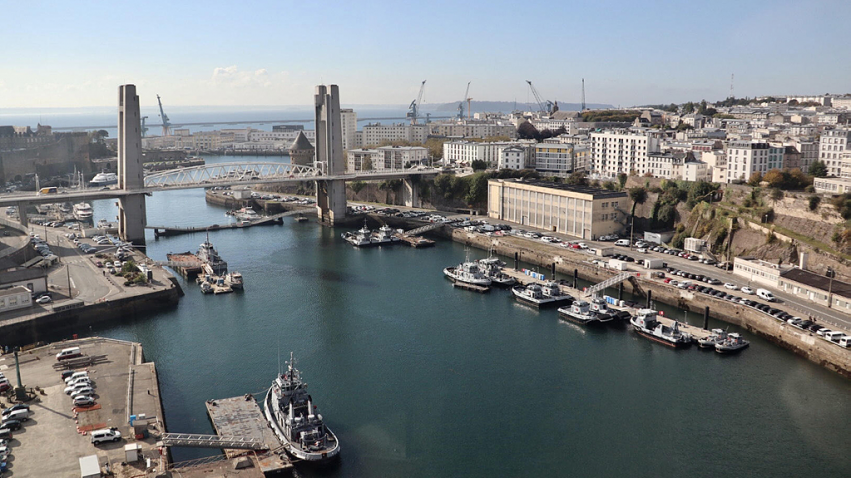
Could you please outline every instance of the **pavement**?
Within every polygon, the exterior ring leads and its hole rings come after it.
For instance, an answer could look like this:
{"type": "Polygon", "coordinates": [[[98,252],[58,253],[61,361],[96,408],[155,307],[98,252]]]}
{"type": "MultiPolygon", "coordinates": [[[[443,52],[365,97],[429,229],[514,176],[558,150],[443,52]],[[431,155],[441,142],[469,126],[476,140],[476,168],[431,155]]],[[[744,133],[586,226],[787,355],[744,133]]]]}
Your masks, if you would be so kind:
{"type": "MultiPolygon", "coordinates": [[[[130,443],[142,444],[144,457],[157,458],[155,430],[148,439],[136,441],[126,418],[131,414],[146,413],[149,418],[159,416],[161,408],[153,364],[138,364],[142,349],[138,344],[110,339],[92,338],[58,343],[20,353],[21,378],[28,389],[37,387],[42,390],[30,403],[30,418],[19,431],[13,433],[11,444],[12,454],[8,462],[9,470],[3,477],[46,477],[67,478],[80,476],[79,457],[97,455],[102,466],[108,464],[115,472],[125,459],[123,446],[130,443]],[[95,385],[96,406],[89,411],[74,410],[69,396],[64,393],[65,384],[61,380],[54,355],[63,348],[77,345],[88,356],[105,356],[104,360],[86,368],[95,385]],[[118,428],[123,437],[118,443],[91,444],[89,432],[81,433],[77,427],[118,428]]],[[[14,358],[10,353],[0,357],[0,370],[14,380],[14,358]]],[[[135,473],[144,472],[144,467],[139,463],[128,467],[135,468],[135,473]]],[[[4,407],[10,404],[6,397],[3,401],[4,407]]]]}

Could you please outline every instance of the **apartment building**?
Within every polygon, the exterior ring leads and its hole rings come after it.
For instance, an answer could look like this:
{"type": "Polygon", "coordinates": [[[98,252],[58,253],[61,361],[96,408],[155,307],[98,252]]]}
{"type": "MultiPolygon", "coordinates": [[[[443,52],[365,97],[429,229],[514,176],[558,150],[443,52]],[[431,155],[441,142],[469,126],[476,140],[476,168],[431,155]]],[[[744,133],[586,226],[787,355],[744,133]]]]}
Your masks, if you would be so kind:
{"type": "Polygon", "coordinates": [[[478,121],[473,120],[447,123],[433,123],[429,124],[429,130],[431,135],[450,137],[479,138],[488,138],[500,136],[504,136],[513,139],[517,137],[516,127],[512,124],[507,122],[505,123],[494,121],[478,121]]]}
{"type": "Polygon", "coordinates": [[[620,232],[623,227],[622,222],[629,201],[626,193],[586,187],[544,182],[494,179],[488,181],[488,216],[526,226],[568,234],[584,239],[594,239],[600,236],[620,232]]]}
{"type": "Polygon", "coordinates": [[[591,143],[590,170],[602,177],[614,178],[621,173],[628,174],[636,168],[640,161],[646,164],[649,153],[660,153],[660,134],[655,132],[636,131],[623,129],[616,129],[608,131],[590,133],[591,143]]]}
{"type": "Polygon", "coordinates": [[[532,125],[539,131],[547,130],[554,131],[558,130],[560,128],[564,128],[567,135],[573,135],[577,133],[576,122],[574,118],[557,119],[551,118],[542,118],[540,119],[535,119],[531,121],[532,125]]]}
{"type": "Polygon", "coordinates": [[[727,166],[726,153],[723,151],[710,151],[708,152],[703,152],[700,157],[701,161],[707,164],[707,167],[710,172],[710,181],[718,183],[727,183],[727,166]]]}
{"type": "Polygon", "coordinates": [[[385,125],[376,123],[365,125],[362,130],[362,141],[361,145],[366,146],[378,145],[384,141],[403,141],[424,143],[426,141],[428,134],[426,125],[414,125],[401,123],[385,125]]]}
{"type": "Polygon", "coordinates": [[[587,168],[589,149],[582,147],[577,147],[570,143],[540,143],[535,146],[535,169],[539,172],[546,175],[566,176],[576,171],[585,171],[587,168]]]}
{"type": "Polygon", "coordinates": [[[361,145],[356,141],[357,123],[357,113],[352,109],[341,109],[340,111],[341,121],[342,141],[342,145],[344,152],[350,149],[359,148],[361,145]]]}
{"type": "Polygon", "coordinates": [[[510,146],[501,150],[499,156],[497,168],[500,169],[505,169],[520,170],[526,167],[527,148],[516,146],[510,146]]]}
{"type": "Polygon", "coordinates": [[[764,142],[744,141],[732,141],[728,144],[727,153],[727,175],[726,182],[730,183],[734,181],[747,181],[753,173],[758,172],[764,174],[770,169],[769,164],[769,152],[771,148],[769,144],[764,142]]]}
{"type": "Polygon", "coordinates": [[[815,161],[819,159],[819,155],[820,143],[812,140],[802,139],[793,139],[783,143],[787,146],[795,147],[799,155],[797,165],[787,164],[786,158],[784,158],[784,167],[791,168],[797,167],[806,172],[815,161]]]}
{"type": "Polygon", "coordinates": [[[851,129],[837,128],[836,129],[824,130],[821,136],[819,146],[819,155],[818,159],[824,162],[827,166],[828,174],[834,176],[840,176],[842,165],[842,153],[846,151],[851,140],[851,129]]]}
{"type": "Polygon", "coordinates": [[[443,144],[443,157],[445,162],[471,165],[473,161],[485,161],[490,169],[498,167],[500,156],[503,150],[509,147],[521,147],[524,151],[524,167],[529,166],[532,155],[532,149],[519,142],[484,142],[462,141],[451,141],[443,144]]]}
{"type": "Polygon", "coordinates": [[[347,172],[366,171],[376,169],[375,166],[380,163],[383,167],[383,152],[381,152],[376,149],[351,149],[347,151],[347,172]]]}

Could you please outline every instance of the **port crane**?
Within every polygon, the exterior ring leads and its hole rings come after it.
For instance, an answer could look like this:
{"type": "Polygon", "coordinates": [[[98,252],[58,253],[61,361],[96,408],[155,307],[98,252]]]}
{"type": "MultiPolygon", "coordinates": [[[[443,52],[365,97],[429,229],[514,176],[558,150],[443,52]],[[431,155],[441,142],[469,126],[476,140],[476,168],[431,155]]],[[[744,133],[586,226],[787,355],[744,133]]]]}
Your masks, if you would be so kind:
{"type": "Polygon", "coordinates": [[[161,96],[157,95],[158,104],[159,106],[160,114],[162,121],[162,136],[166,136],[170,135],[170,130],[171,124],[168,117],[164,112],[160,97],[161,96]]]}
{"type": "MultiPolygon", "coordinates": [[[[469,91],[471,82],[468,82],[464,96],[458,106],[458,119],[463,121],[464,117],[464,103],[468,101],[468,106],[472,98],[469,98],[469,91]]],[[[469,110],[468,113],[469,115],[469,110]]]]}
{"type": "Polygon", "coordinates": [[[530,80],[526,80],[537,103],[539,108],[539,111],[543,113],[552,113],[553,108],[554,104],[552,101],[542,99],[541,96],[530,80]]]}
{"type": "Polygon", "coordinates": [[[424,86],[427,80],[423,80],[418,94],[417,99],[412,101],[409,107],[409,111],[405,116],[410,119],[412,125],[417,123],[419,115],[419,108],[420,108],[424,91],[424,86]]]}
{"type": "Polygon", "coordinates": [[[149,116],[143,116],[141,119],[141,135],[143,138],[146,137],[146,133],[148,129],[146,126],[146,121],[148,117],[149,116]]]}

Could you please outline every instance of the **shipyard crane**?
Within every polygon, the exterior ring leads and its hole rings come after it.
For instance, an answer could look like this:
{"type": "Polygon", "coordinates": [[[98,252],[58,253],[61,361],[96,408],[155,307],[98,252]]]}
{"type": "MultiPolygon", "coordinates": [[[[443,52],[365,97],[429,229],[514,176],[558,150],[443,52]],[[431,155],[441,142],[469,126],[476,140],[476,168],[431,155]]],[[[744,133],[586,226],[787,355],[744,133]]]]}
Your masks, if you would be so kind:
{"type": "Polygon", "coordinates": [[[421,85],[417,99],[412,101],[409,107],[409,111],[406,115],[407,118],[410,118],[412,125],[417,123],[419,115],[419,108],[420,108],[424,91],[424,86],[427,80],[423,80],[421,85]]]}
{"type": "Polygon", "coordinates": [[[161,96],[157,95],[158,105],[159,103],[160,114],[162,121],[162,135],[167,137],[170,133],[171,124],[168,117],[164,112],[160,97],[161,96]]]}
{"type": "Polygon", "coordinates": [[[469,90],[471,82],[468,82],[464,96],[458,106],[458,119],[463,121],[464,117],[464,102],[467,101],[471,100],[471,98],[468,98],[469,94],[469,90]]]}
{"type": "Polygon", "coordinates": [[[141,119],[141,135],[143,138],[146,137],[146,133],[148,129],[146,126],[146,119],[149,117],[144,115],[141,119]]]}
{"type": "Polygon", "coordinates": [[[554,105],[552,101],[542,99],[539,93],[530,80],[526,80],[537,103],[539,107],[539,111],[543,113],[551,113],[554,105]]]}

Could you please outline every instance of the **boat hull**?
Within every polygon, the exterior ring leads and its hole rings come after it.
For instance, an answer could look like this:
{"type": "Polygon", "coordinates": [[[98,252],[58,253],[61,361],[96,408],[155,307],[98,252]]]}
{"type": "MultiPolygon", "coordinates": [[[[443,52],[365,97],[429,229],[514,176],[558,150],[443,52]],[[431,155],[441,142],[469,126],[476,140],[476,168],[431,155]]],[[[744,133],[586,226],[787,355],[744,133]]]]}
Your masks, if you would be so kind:
{"type": "Polygon", "coordinates": [[[560,298],[531,299],[520,294],[513,289],[512,288],[512,293],[515,299],[520,302],[526,304],[534,306],[540,308],[544,308],[553,306],[561,304],[573,298],[569,296],[567,296],[560,298]]]}
{"type": "Polygon", "coordinates": [[[640,328],[634,326],[634,330],[639,334],[653,341],[669,347],[677,349],[689,347],[690,343],[681,341],[671,341],[657,336],[640,328]]]}
{"type": "Polygon", "coordinates": [[[740,352],[749,346],[749,344],[744,345],[733,348],[728,346],[721,346],[715,345],[715,351],[722,354],[729,355],[735,354],[740,352]]]}
{"type": "Polygon", "coordinates": [[[605,325],[595,318],[586,320],[573,315],[563,312],[559,311],[559,316],[563,319],[580,325],[589,326],[600,326],[605,325]]]}
{"type": "Polygon", "coordinates": [[[264,401],[264,414],[273,431],[282,444],[287,453],[296,458],[306,461],[315,463],[330,460],[339,454],[340,448],[339,442],[336,436],[330,429],[326,427],[326,431],[333,437],[335,445],[332,449],[322,452],[308,452],[303,450],[290,441],[279,425],[273,414],[272,393],[273,393],[271,386],[264,401]]]}
{"type": "Polygon", "coordinates": [[[454,268],[445,268],[443,272],[445,276],[454,282],[458,283],[467,284],[483,287],[489,287],[492,283],[489,279],[481,280],[464,280],[454,273],[454,268]]]}

